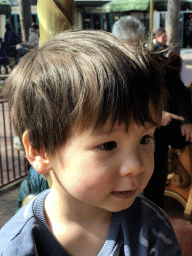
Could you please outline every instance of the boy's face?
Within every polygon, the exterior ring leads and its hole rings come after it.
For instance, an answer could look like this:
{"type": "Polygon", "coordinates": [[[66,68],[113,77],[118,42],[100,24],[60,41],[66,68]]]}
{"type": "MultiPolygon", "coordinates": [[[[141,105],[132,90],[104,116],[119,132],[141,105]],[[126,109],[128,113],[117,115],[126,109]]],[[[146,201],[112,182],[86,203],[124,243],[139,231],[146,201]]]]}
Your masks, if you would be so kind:
{"type": "Polygon", "coordinates": [[[147,123],[145,127],[133,124],[128,133],[126,133],[124,126],[115,125],[110,132],[110,123],[107,123],[101,130],[93,131],[91,128],[84,131],[80,134],[73,132],[72,135],[64,145],[58,149],[56,154],[50,158],[51,167],[53,168],[52,176],[53,184],[53,190],[60,195],[64,201],[67,200],[73,203],[78,201],[78,207],[84,207],[88,204],[94,207],[98,207],[111,212],[118,212],[131,206],[135,198],[146,186],[153,172],[154,166],[154,142],[153,135],[156,127],[147,123]]]}

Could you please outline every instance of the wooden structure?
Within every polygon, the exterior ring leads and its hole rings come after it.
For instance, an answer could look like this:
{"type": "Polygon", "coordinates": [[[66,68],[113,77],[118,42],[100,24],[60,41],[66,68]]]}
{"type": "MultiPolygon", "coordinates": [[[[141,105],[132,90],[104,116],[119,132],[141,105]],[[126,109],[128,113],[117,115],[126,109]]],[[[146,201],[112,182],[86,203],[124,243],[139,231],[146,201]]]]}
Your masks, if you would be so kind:
{"type": "Polygon", "coordinates": [[[171,148],[171,146],[169,150],[169,172],[167,180],[167,184],[165,192],[165,196],[171,197],[177,200],[181,203],[184,208],[184,218],[192,223],[192,145],[190,145],[185,148],[180,150],[171,148]]]}
{"type": "MultiPolygon", "coordinates": [[[[192,223],[192,144],[182,149],[174,149],[170,147],[169,150],[169,157],[168,155],[169,161],[168,159],[169,163],[168,169],[169,167],[169,172],[167,180],[167,184],[165,192],[165,196],[171,197],[179,201],[184,208],[184,218],[192,223]]],[[[189,87],[190,92],[192,97],[192,83],[189,87]]]]}

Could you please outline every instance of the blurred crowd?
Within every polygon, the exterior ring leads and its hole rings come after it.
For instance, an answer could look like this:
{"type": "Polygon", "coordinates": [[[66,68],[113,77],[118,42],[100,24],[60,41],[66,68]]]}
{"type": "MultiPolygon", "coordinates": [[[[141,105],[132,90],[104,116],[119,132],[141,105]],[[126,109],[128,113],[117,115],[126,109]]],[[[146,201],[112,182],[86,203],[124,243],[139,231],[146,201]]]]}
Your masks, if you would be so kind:
{"type": "Polygon", "coordinates": [[[20,37],[11,26],[8,22],[6,25],[6,29],[5,33],[4,38],[0,38],[0,74],[3,73],[8,74],[24,55],[25,54],[31,49],[35,47],[38,47],[39,43],[39,26],[36,24],[34,22],[29,30],[29,35],[28,42],[26,43],[21,43],[21,39],[20,37]],[[4,73],[3,71],[2,67],[3,69],[4,67],[4,73]]]}

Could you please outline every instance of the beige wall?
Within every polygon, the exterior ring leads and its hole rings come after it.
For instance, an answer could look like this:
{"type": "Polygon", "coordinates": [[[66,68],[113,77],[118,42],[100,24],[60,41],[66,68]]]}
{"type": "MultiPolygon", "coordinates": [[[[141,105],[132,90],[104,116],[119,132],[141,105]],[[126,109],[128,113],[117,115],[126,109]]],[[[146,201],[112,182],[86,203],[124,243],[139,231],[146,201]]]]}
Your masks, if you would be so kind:
{"type": "Polygon", "coordinates": [[[6,15],[0,15],[0,38],[1,36],[4,40],[5,29],[6,19],[6,15]]]}
{"type": "Polygon", "coordinates": [[[75,11],[74,18],[74,28],[77,29],[82,29],[82,15],[79,10],[79,12],[77,11],[75,11]]]}

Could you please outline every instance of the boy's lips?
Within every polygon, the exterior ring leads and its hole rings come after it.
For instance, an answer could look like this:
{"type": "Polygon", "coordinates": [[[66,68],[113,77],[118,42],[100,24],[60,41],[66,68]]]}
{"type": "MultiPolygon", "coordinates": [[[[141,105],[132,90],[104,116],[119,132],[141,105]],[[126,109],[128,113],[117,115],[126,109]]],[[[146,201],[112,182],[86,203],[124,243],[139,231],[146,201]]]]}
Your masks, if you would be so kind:
{"type": "Polygon", "coordinates": [[[124,199],[131,198],[134,196],[135,196],[135,195],[137,191],[137,189],[131,189],[133,190],[119,191],[112,191],[111,194],[116,197],[124,199]]]}

